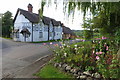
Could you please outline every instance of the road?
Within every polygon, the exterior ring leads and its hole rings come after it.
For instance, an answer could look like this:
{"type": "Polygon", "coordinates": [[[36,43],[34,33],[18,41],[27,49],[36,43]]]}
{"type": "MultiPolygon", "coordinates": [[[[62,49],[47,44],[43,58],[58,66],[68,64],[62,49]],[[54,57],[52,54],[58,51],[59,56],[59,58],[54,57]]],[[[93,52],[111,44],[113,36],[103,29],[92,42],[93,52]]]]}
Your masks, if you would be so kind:
{"type": "MultiPolygon", "coordinates": [[[[44,46],[43,43],[27,43],[19,42],[15,42],[11,40],[0,38],[1,39],[3,40],[1,42],[0,40],[0,45],[2,45],[2,47],[0,47],[0,51],[2,51],[2,76],[6,78],[7,77],[15,76],[17,72],[24,68],[24,67],[28,67],[26,66],[30,65],[36,61],[40,58],[45,57],[43,56],[49,55],[53,53],[50,49],[50,44],[49,42],[45,44],[48,44],[44,46]]],[[[53,44],[51,45],[58,44],[60,45],[60,42],[53,42],[53,44]]],[[[71,40],[72,41],[68,41],[71,43],[75,42],[71,40]]],[[[52,48],[55,46],[51,46],[52,48]]],[[[67,41],[66,42],[67,44],[67,41]]]]}
{"type": "Polygon", "coordinates": [[[0,41],[0,46],[2,43],[2,47],[0,47],[0,50],[2,50],[2,76],[5,77],[11,76],[15,74],[18,71],[23,68],[29,65],[37,60],[42,57],[47,55],[52,54],[52,51],[49,50],[48,46],[45,46],[40,43],[41,44],[26,43],[19,42],[15,42],[11,40],[6,39],[2,39],[1,43],[0,41]]]}

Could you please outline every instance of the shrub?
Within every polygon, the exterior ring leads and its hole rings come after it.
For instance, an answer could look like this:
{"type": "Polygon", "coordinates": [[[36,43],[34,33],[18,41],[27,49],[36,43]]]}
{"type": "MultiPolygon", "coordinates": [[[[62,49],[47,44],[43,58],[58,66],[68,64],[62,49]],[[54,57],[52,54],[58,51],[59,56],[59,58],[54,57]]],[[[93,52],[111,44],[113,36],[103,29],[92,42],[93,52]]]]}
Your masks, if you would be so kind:
{"type": "Polygon", "coordinates": [[[95,72],[96,71],[103,75],[104,78],[116,78],[120,77],[118,75],[120,72],[119,68],[119,64],[118,64],[119,62],[117,57],[116,59],[117,53],[116,55],[117,51],[117,50],[113,41],[105,39],[101,40],[97,40],[93,42],[93,43],[89,41],[85,41],[77,43],[70,45],[66,44],[62,44],[62,46],[60,46],[60,47],[56,52],[55,50],[56,56],[55,61],[59,62],[63,62],[68,64],[72,66],[70,67],[75,67],[80,68],[80,69],[89,71],[91,70],[95,72]]]}
{"type": "Polygon", "coordinates": [[[84,30],[84,35],[86,40],[91,39],[93,36],[93,31],[89,30],[84,30]]]}

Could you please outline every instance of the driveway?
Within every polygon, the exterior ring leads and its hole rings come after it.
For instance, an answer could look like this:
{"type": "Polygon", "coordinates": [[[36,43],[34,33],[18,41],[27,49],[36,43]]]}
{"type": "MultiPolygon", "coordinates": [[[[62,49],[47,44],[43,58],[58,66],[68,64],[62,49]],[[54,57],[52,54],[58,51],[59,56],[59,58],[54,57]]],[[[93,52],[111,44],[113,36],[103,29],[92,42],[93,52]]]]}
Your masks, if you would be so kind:
{"type": "Polygon", "coordinates": [[[27,66],[33,63],[40,58],[53,53],[52,52],[52,51],[49,50],[48,46],[45,46],[41,44],[25,43],[19,42],[15,42],[11,40],[6,39],[2,39],[1,43],[0,41],[0,46],[2,43],[2,48],[1,46],[0,50],[2,50],[2,72],[3,76],[2,74],[3,77],[12,76],[18,71],[27,66]]]}

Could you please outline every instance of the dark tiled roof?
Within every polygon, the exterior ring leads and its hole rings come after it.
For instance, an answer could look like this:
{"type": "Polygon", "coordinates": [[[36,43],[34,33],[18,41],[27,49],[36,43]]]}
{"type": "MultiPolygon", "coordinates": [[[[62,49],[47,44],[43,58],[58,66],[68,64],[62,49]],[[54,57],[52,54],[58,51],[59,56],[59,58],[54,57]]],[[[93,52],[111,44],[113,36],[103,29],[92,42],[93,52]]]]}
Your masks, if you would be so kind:
{"type": "Polygon", "coordinates": [[[49,25],[49,24],[51,20],[51,18],[43,16],[42,19],[43,23],[47,25],[49,25]]]}
{"type": "Polygon", "coordinates": [[[51,20],[53,25],[55,26],[59,26],[60,25],[60,21],[57,21],[53,19],[51,20]]]}
{"type": "Polygon", "coordinates": [[[20,13],[24,15],[29,21],[34,23],[38,23],[39,19],[39,15],[35,13],[32,13],[28,11],[18,8],[16,15],[14,19],[14,22],[16,18],[19,11],[20,11],[20,13]]]}
{"type": "Polygon", "coordinates": [[[63,28],[63,32],[64,34],[68,34],[75,35],[73,31],[69,28],[64,26],[63,28]]]}
{"type": "MultiPolygon", "coordinates": [[[[18,12],[20,11],[20,13],[24,15],[30,22],[34,23],[38,23],[39,21],[39,14],[33,13],[30,12],[22,9],[18,8],[16,15],[14,19],[15,22],[18,12]]],[[[47,25],[49,25],[50,21],[52,21],[52,24],[55,26],[57,26],[62,23],[59,21],[57,21],[51,18],[43,16],[42,19],[43,23],[47,25]]]]}

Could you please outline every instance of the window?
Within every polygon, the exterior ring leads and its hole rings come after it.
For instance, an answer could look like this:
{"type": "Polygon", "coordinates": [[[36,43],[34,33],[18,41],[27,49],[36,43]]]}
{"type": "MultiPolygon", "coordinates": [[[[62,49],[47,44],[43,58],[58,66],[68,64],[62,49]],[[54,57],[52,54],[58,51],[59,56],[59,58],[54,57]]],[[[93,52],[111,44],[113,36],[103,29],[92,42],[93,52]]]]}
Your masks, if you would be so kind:
{"type": "Polygon", "coordinates": [[[51,32],[50,32],[49,35],[51,38],[53,33],[51,32]]]}
{"type": "Polygon", "coordinates": [[[58,27],[56,27],[56,31],[58,32],[58,27]]]}
{"type": "Polygon", "coordinates": [[[42,38],[43,36],[43,32],[39,32],[39,38],[42,38]]]}
{"type": "Polygon", "coordinates": [[[16,38],[19,38],[19,32],[16,33],[16,38]]]}
{"type": "Polygon", "coordinates": [[[14,37],[17,38],[19,38],[19,32],[15,32],[17,33],[14,33],[14,37]]]}
{"type": "Polygon", "coordinates": [[[38,31],[39,27],[38,29],[38,24],[33,24],[33,31],[38,31]]]}

